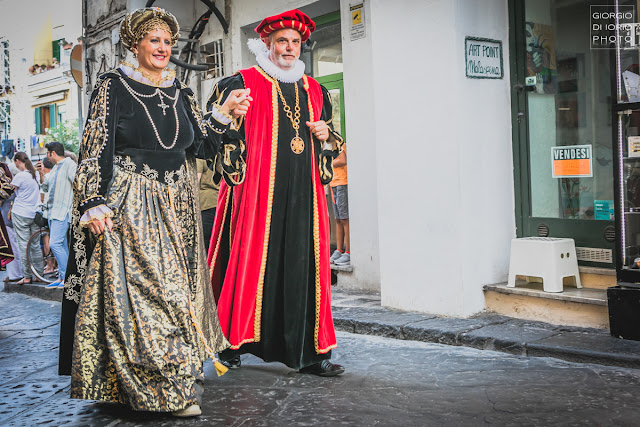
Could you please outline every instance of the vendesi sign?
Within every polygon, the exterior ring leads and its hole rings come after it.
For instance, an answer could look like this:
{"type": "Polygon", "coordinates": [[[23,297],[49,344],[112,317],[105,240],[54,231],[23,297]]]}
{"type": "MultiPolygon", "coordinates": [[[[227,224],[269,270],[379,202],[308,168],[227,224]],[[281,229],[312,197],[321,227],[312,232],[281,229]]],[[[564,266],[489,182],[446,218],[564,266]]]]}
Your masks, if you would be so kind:
{"type": "Polygon", "coordinates": [[[552,178],[570,178],[593,177],[592,158],[592,145],[575,145],[573,146],[565,146],[551,147],[552,161],[552,178]]]}
{"type": "Polygon", "coordinates": [[[486,39],[487,38],[465,37],[465,53],[466,75],[468,78],[491,79],[502,79],[504,75],[503,64],[502,42],[498,40],[486,39]]]}

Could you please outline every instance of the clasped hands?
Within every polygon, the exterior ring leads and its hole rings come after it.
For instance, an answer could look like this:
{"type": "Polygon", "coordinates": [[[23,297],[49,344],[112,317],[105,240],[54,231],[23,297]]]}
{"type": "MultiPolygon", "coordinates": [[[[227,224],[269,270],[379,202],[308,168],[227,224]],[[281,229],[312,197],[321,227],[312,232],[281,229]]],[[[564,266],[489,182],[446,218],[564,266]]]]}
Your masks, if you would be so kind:
{"type": "MultiPolygon", "coordinates": [[[[230,92],[228,97],[220,108],[223,113],[231,115],[235,119],[246,115],[253,99],[250,95],[251,89],[247,88],[245,89],[237,89],[230,92]]],[[[322,120],[313,122],[307,121],[306,124],[310,129],[311,133],[321,142],[326,141],[329,137],[329,128],[326,122],[322,120]]]]}

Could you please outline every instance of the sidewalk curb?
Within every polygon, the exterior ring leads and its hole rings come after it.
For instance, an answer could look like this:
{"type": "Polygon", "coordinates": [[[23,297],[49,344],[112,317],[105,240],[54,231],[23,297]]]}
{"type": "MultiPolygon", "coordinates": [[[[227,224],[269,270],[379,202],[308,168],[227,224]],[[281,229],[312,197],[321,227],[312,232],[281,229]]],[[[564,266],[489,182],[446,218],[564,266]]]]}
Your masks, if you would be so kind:
{"type": "Polygon", "coordinates": [[[14,282],[6,282],[4,285],[4,292],[15,293],[20,293],[46,300],[61,302],[63,297],[63,289],[60,288],[50,289],[45,288],[46,283],[34,283],[19,285],[14,282]]]}
{"type": "Polygon", "coordinates": [[[596,329],[554,325],[541,322],[528,321],[487,313],[467,319],[442,317],[432,315],[406,312],[380,307],[353,307],[335,306],[333,312],[334,323],[337,330],[359,334],[374,335],[397,339],[418,341],[502,352],[519,356],[538,357],[549,357],[577,363],[586,363],[640,369],[640,342],[619,339],[609,335],[607,331],[596,329]],[[396,321],[376,321],[376,316],[385,319],[395,318],[396,321]]]}

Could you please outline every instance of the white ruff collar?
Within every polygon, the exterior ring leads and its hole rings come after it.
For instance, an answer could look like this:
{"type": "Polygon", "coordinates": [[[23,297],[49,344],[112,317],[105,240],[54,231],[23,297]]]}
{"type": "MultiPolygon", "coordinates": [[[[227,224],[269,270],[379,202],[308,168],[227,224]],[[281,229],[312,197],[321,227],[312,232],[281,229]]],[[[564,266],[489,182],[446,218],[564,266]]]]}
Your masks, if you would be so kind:
{"type": "MultiPolygon", "coordinates": [[[[119,63],[118,68],[128,77],[141,83],[152,86],[158,87],[158,86],[152,82],[139,71],[135,70],[131,65],[123,62],[119,63]]],[[[174,81],[175,72],[172,70],[164,70],[161,75],[162,81],[159,86],[159,87],[169,87],[173,85],[174,81]]]]}
{"type": "Polygon", "coordinates": [[[280,68],[271,61],[268,56],[268,52],[264,43],[259,39],[249,39],[247,44],[250,50],[256,57],[258,64],[268,75],[282,83],[294,83],[300,80],[304,74],[305,69],[305,65],[301,60],[297,60],[293,68],[289,70],[284,70],[280,68]]]}

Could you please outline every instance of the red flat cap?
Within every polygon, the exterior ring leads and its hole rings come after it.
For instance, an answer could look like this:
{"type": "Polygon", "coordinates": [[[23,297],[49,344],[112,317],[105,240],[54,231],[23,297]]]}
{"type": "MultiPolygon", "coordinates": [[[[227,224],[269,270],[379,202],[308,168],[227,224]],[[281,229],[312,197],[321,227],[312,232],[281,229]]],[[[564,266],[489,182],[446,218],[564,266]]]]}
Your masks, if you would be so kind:
{"type": "Polygon", "coordinates": [[[260,34],[261,38],[267,37],[271,33],[278,30],[291,28],[297,31],[301,34],[302,43],[307,40],[315,29],[315,23],[304,13],[296,9],[294,9],[289,11],[266,18],[255,28],[255,31],[260,34]]]}

